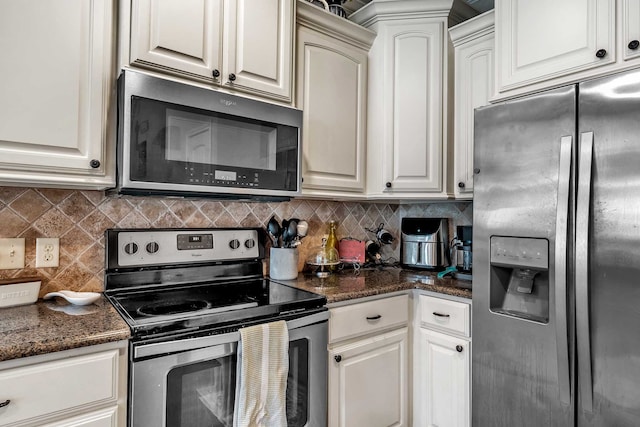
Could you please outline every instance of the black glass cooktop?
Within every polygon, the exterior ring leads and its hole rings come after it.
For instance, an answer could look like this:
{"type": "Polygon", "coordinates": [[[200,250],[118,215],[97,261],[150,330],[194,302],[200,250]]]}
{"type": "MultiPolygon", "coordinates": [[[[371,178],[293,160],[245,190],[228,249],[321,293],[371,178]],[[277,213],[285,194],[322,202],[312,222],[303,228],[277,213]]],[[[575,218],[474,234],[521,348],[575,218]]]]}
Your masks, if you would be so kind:
{"type": "Polygon", "coordinates": [[[133,290],[106,295],[123,316],[135,333],[151,332],[158,333],[169,330],[175,331],[201,328],[213,325],[217,326],[254,319],[273,317],[292,312],[325,306],[326,297],[265,279],[254,279],[237,281],[204,283],[173,286],[169,288],[133,290]]]}

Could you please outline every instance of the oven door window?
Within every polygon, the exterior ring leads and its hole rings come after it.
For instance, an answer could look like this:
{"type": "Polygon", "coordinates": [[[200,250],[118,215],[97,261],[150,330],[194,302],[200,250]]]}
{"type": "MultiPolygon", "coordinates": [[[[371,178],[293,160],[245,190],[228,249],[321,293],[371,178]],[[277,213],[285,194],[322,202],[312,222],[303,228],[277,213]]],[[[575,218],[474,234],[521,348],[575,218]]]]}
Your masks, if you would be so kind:
{"type": "MultiPolygon", "coordinates": [[[[222,427],[232,427],[235,395],[237,358],[235,354],[174,368],[167,374],[167,394],[166,413],[167,427],[199,427],[203,426],[222,427]]],[[[303,427],[307,423],[309,411],[309,344],[307,338],[290,342],[289,353],[289,370],[286,395],[286,408],[288,427],[303,427]]]]}
{"type": "Polygon", "coordinates": [[[132,115],[130,157],[130,178],[134,181],[211,186],[250,187],[280,190],[296,190],[298,159],[298,128],[168,103],[134,96],[132,100],[132,115]]]}

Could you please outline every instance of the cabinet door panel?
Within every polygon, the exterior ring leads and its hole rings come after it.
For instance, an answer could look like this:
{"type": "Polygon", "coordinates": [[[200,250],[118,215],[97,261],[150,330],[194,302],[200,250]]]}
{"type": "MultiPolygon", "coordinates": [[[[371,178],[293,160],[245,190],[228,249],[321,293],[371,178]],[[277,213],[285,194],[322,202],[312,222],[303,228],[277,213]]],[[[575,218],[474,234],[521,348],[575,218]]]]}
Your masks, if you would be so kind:
{"type": "Polygon", "coordinates": [[[367,58],[364,52],[334,40],[329,41],[324,36],[301,27],[298,32],[298,107],[303,109],[303,188],[363,191],[364,185],[364,149],[365,139],[367,58]]]}
{"type": "Polygon", "coordinates": [[[289,0],[239,0],[226,2],[224,58],[223,84],[242,88],[289,101],[291,100],[291,84],[293,40],[293,2],[289,0]],[[236,79],[231,81],[228,76],[233,73],[236,79]]]}
{"type": "Polygon", "coordinates": [[[112,407],[107,409],[86,414],[59,422],[51,424],[47,424],[46,427],[115,427],[118,425],[117,418],[117,407],[112,407]]]}
{"type": "Polygon", "coordinates": [[[469,427],[470,359],[470,342],[426,329],[420,329],[420,358],[417,362],[420,370],[418,378],[421,389],[416,398],[415,403],[421,412],[415,425],[428,426],[469,427]]]}
{"type": "Polygon", "coordinates": [[[386,148],[383,174],[386,182],[392,182],[391,191],[440,191],[442,187],[442,156],[443,152],[442,115],[442,35],[443,29],[441,23],[410,24],[403,23],[398,25],[392,24],[387,25],[386,48],[388,61],[385,65],[385,81],[390,82],[385,90],[385,99],[390,100],[385,106],[385,120],[391,120],[385,131],[386,148]]]}
{"type": "Polygon", "coordinates": [[[455,125],[454,136],[455,154],[454,181],[456,197],[465,198],[471,197],[473,193],[473,149],[474,127],[474,110],[479,107],[487,105],[494,92],[494,42],[493,33],[484,37],[456,47],[455,52],[455,125]]]}
{"type": "MultiPolygon", "coordinates": [[[[0,48],[4,65],[0,70],[0,78],[3,82],[0,99],[0,170],[14,170],[18,174],[44,174],[43,182],[50,184],[62,178],[62,174],[77,174],[68,181],[82,181],[82,174],[98,181],[105,176],[107,134],[105,124],[111,99],[113,55],[113,2],[109,0],[61,0],[54,2],[42,2],[34,0],[3,1],[0,7],[0,48]],[[93,158],[102,162],[99,168],[90,168],[90,162],[93,158]]],[[[12,179],[11,172],[0,171],[3,180],[12,179]]]]}
{"type": "Polygon", "coordinates": [[[640,47],[633,49],[629,49],[629,43],[633,41],[640,41],[640,0],[622,0],[622,18],[621,22],[622,28],[622,36],[621,40],[624,60],[634,59],[640,57],[640,47]]]}
{"type": "Polygon", "coordinates": [[[205,80],[213,81],[212,70],[221,68],[222,0],[191,0],[187,2],[179,0],[134,0],[132,4],[131,39],[131,63],[156,68],[205,80]]]}
{"type": "Polygon", "coordinates": [[[615,0],[567,0],[560,2],[553,0],[542,0],[534,2],[526,0],[496,0],[496,57],[499,62],[498,71],[498,90],[502,91],[592,68],[615,62],[616,58],[615,35],[615,0]],[[601,49],[605,49],[607,53],[603,58],[596,57],[596,52],[601,49]]]}
{"type": "Polygon", "coordinates": [[[329,425],[342,427],[359,426],[385,427],[390,426],[408,426],[408,352],[408,328],[402,329],[332,349],[330,353],[329,372],[329,425]]]}

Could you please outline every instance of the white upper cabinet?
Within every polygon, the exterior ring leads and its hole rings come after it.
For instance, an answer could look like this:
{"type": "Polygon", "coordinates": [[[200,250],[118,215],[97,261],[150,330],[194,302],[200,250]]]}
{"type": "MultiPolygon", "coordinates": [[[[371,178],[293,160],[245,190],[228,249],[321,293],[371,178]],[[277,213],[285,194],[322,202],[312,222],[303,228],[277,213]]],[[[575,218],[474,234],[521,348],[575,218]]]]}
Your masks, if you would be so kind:
{"type": "Polygon", "coordinates": [[[620,3],[620,9],[619,20],[622,34],[621,38],[623,57],[624,61],[635,59],[640,57],[640,0],[622,0],[620,3]]]}
{"type": "Polygon", "coordinates": [[[532,2],[525,0],[496,0],[495,11],[496,59],[496,94],[493,99],[498,100],[518,96],[639,66],[637,59],[640,55],[640,0],[544,0],[532,2]]]}
{"type": "Polygon", "coordinates": [[[303,195],[324,197],[334,195],[363,197],[365,181],[366,108],[367,90],[367,53],[375,34],[370,31],[304,1],[298,1],[296,106],[303,110],[303,132],[302,151],[303,195]]]}
{"type": "Polygon", "coordinates": [[[294,5],[293,0],[191,0],[187,2],[176,0],[132,0],[130,13],[131,27],[128,64],[139,66],[235,90],[239,90],[287,102],[291,102],[294,5]]]}
{"type": "Polygon", "coordinates": [[[494,12],[490,11],[453,27],[449,31],[455,50],[454,105],[454,169],[453,190],[456,198],[468,199],[473,197],[473,174],[474,110],[479,107],[487,105],[494,92],[494,12]]]}
{"type": "Polygon", "coordinates": [[[102,189],[113,186],[115,182],[114,126],[115,108],[114,2],[110,0],[61,0],[46,2],[31,0],[5,0],[0,3],[0,49],[4,66],[0,68],[1,93],[0,100],[0,185],[29,185],[95,189],[102,189]]]}
{"type": "Polygon", "coordinates": [[[369,75],[367,167],[367,197],[374,199],[394,198],[404,199],[446,198],[447,156],[450,136],[448,129],[450,107],[449,74],[452,70],[450,59],[451,48],[447,32],[451,14],[459,20],[476,13],[466,9],[451,13],[452,0],[428,2],[374,0],[349,18],[376,32],[377,36],[370,51],[369,75]]]}

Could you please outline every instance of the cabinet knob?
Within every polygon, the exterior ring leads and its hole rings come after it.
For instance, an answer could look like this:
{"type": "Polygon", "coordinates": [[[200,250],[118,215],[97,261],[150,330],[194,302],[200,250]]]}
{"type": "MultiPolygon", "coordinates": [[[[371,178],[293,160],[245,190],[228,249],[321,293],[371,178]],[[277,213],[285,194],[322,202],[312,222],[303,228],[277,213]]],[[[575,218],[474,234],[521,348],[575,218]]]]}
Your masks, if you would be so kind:
{"type": "Polygon", "coordinates": [[[473,172],[474,174],[478,174],[480,173],[480,169],[478,168],[474,168],[473,172]]]}
{"type": "Polygon", "coordinates": [[[465,188],[465,183],[463,182],[459,182],[458,185],[458,187],[462,189],[463,188],[465,188]]]}
{"type": "Polygon", "coordinates": [[[334,359],[337,363],[341,362],[342,358],[341,355],[336,355],[335,354],[334,359]]]}
{"type": "Polygon", "coordinates": [[[636,50],[640,46],[640,42],[637,40],[631,40],[633,41],[629,42],[628,47],[630,50],[636,50]]]}
{"type": "Polygon", "coordinates": [[[212,72],[212,76],[215,78],[218,78],[220,75],[220,71],[218,69],[214,69],[212,72]]]}
{"type": "Polygon", "coordinates": [[[230,73],[232,74],[229,74],[228,79],[233,82],[234,81],[236,80],[236,75],[234,73],[230,73]]]}
{"type": "Polygon", "coordinates": [[[385,184],[386,188],[391,188],[392,186],[391,182],[386,182],[385,184]]]}
{"type": "Polygon", "coordinates": [[[463,346],[461,345],[457,345],[456,348],[457,352],[462,352],[463,350],[463,346]]]}
{"type": "Polygon", "coordinates": [[[0,408],[8,406],[10,404],[10,400],[8,399],[3,402],[0,402],[0,408]]]}
{"type": "Polygon", "coordinates": [[[95,159],[94,159],[90,161],[90,167],[95,169],[100,167],[101,163],[99,160],[95,159]]]}
{"type": "Polygon", "coordinates": [[[599,49],[595,54],[597,58],[604,58],[606,56],[607,52],[605,49],[599,49]]]}

